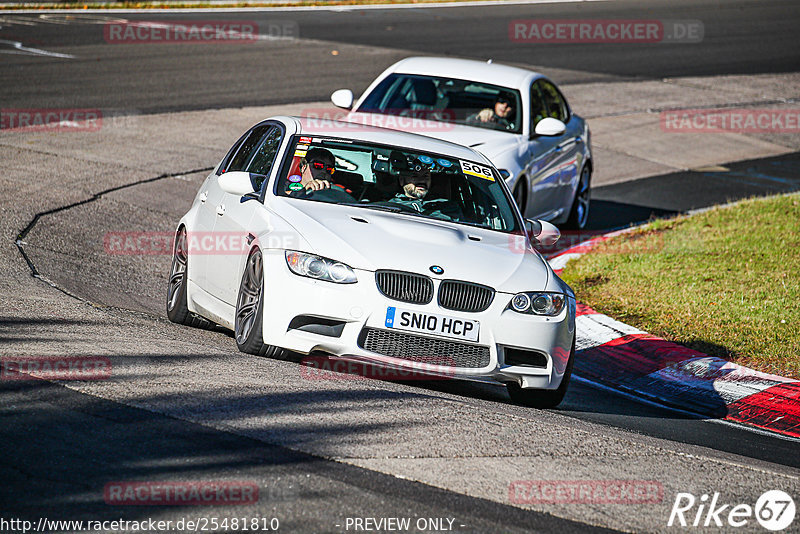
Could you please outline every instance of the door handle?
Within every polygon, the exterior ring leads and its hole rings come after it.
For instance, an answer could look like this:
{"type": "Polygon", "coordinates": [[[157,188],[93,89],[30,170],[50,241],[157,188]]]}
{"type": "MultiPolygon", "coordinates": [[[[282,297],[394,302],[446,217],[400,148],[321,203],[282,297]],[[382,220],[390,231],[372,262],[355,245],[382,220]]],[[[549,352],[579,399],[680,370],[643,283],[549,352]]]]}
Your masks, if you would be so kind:
{"type": "Polygon", "coordinates": [[[216,212],[218,216],[223,216],[225,212],[225,208],[224,204],[220,204],[222,205],[218,205],[216,209],[216,212]]]}
{"type": "Polygon", "coordinates": [[[207,199],[208,195],[208,191],[205,191],[200,195],[199,199],[201,203],[205,203],[207,199]]]}

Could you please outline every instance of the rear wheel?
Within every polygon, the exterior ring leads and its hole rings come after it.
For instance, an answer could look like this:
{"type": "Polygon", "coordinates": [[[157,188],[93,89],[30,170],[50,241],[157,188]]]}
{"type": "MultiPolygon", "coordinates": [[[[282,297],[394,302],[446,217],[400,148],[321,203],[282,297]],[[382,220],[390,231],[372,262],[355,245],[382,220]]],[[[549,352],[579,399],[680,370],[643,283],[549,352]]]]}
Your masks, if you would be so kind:
{"type": "Polygon", "coordinates": [[[590,187],[591,171],[589,165],[585,165],[582,170],[580,178],[568,220],[566,226],[571,229],[580,230],[585,228],[588,220],[590,201],[590,187]]]}
{"type": "Polygon", "coordinates": [[[566,369],[560,385],[557,389],[553,390],[531,389],[525,389],[515,382],[506,384],[509,395],[514,403],[526,406],[543,409],[557,407],[562,401],[568,388],[574,363],[575,353],[575,339],[573,339],[572,347],[566,369]]]}
{"type": "Polygon", "coordinates": [[[181,227],[176,236],[173,251],[173,256],[170,273],[166,306],[168,318],[173,322],[189,326],[201,328],[210,328],[213,323],[189,311],[187,303],[188,267],[188,258],[187,235],[185,227],[181,227]]]}
{"type": "Polygon", "coordinates": [[[513,195],[514,199],[518,206],[524,219],[525,217],[526,206],[527,200],[527,182],[524,177],[520,177],[514,189],[513,195]]]}
{"type": "Polygon", "coordinates": [[[237,301],[235,319],[235,338],[238,349],[242,352],[281,359],[286,356],[286,350],[263,343],[263,317],[264,295],[263,256],[259,249],[254,249],[249,255],[241,281],[237,301]]]}

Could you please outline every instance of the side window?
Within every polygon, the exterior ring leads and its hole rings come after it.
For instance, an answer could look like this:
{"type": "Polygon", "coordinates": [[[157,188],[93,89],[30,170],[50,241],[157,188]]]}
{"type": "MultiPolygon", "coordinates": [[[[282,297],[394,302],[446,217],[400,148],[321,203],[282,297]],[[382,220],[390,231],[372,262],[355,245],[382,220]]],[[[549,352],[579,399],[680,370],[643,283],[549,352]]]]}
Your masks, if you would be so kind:
{"type": "Polygon", "coordinates": [[[530,106],[531,131],[532,133],[537,123],[544,118],[549,116],[547,111],[545,99],[539,81],[532,83],[530,95],[530,106]]]}
{"type": "MultiPolygon", "coordinates": [[[[278,127],[273,127],[262,138],[261,145],[255,150],[251,159],[246,168],[248,172],[269,176],[273,164],[281,144],[282,138],[281,131],[278,127]]],[[[254,183],[255,191],[260,190],[263,183],[263,179],[258,183],[254,183]]]]}
{"type": "Polygon", "coordinates": [[[229,163],[233,157],[237,152],[242,144],[252,132],[248,132],[240,138],[232,147],[228,152],[219,167],[216,173],[218,176],[226,172],[227,172],[229,163]]]}
{"type": "Polygon", "coordinates": [[[274,126],[268,125],[261,125],[252,129],[241,144],[236,152],[230,160],[227,167],[226,172],[233,171],[246,171],[247,165],[252,158],[266,132],[274,126]]]}
{"type": "Polygon", "coordinates": [[[540,80],[536,83],[540,85],[547,111],[547,116],[558,119],[566,123],[568,120],[568,113],[566,104],[560,93],[554,85],[544,80],[540,80]]]}

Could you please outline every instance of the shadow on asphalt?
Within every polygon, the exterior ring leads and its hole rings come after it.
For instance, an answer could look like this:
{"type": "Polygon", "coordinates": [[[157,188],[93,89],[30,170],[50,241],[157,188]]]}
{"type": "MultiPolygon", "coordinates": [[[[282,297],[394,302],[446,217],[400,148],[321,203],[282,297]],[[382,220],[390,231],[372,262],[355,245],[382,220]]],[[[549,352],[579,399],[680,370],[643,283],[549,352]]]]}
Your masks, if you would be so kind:
{"type": "Polygon", "coordinates": [[[607,200],[593,199],[591,203],[591,209],[587,229],[591,231],[598,230],[606,231],[611,229],[622,228],[637,224],[654,219],[671,217],[678,214],[678,211],[661,209],[607,200]]]}
{"type": "MultiPolygon", "coordinates": [[[[42,517],[60,520],[176,520],[206,517],[279,517],[281,532],[340,532],[344,517],[371,517],[378,513],[385,516],[454,517],[477,532],[599,532],[603,529],[493,501],[465,496],[411,481],[302,453],[277,445],[80,393],[48,381],[0,381],[0,443],[4,444],[0,464],[0,519],[17,518],[35,522],[42,517]],[[106,485],[133,481],[202,484],[220,480],[258,486],[257,502],[243,506],[225,502],[202,506],[157,504],[128,506],[107,501],[106,485]]],[[[323,391],[323,398],[307,392],[299,395],[234,396],[232,405],[251,414],[264,414],[272,409],[287,411],[318,411],[330,396],[359,395],[361,401],[413,394],[370,389],[353,392],[323,391]]],[[[178,400],[187,411],[208,409],[204,396],[185,395],[178,400]]],[[[307,440],[320,428],[274,426],[283,443],[286,432],[302,432],[307,440]]],[[[362,432],[368,437],[371,425],[367,421],[359,429],[343,424],[336,430],[345,435],[362,432]]],[[[226,419],[227,407],[221,410],[219,419],[226,419]]]]}
{"type": "Polygon", "coordinates": [[[800,151],[781,156],[743,161],[716,168],[683,171],[626,182],[593,188],[589,224],[591,230],[614,229],[644,222],[653,218],[661,218],[747,198],[787,193],[800,190],[800,151]]]}

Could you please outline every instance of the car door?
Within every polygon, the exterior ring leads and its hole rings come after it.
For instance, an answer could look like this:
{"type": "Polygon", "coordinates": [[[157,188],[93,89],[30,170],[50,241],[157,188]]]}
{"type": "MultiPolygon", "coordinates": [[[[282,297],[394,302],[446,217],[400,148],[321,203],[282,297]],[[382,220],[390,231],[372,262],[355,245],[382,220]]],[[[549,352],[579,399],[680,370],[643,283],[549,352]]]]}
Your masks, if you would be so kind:
{"type": "Polygon", "coordinates": [[[566,100],[556,86],[547,80],[541,79],[537,81],[541,90],[548,116],[561,120],[566,126],[565,133],[557,138],[554,174],[557,179],[555,206],[560,206],[565,210],[570,210],[573,201],[574,191],[580,170],[579,165],[579,155],[582,141],[579,121],[571,116],[566,100]]]}
{"type": "MultiPolygon", "coordinates": [[[[208,255],[208,291],[215,297],[230,305],[235,305],[240,281],[239,274],[256,235],[251,229],[250,223],[254,216],[255,209],[264,209],[256,194],[252,197],[233,195],[223,191],[215,207],[216,216],[213,232],[215,243],[215,250],[208,255]]],[[[272,170],[283,136],[283,131],[276,123],[264,123],[252,129],[251,133],[225,171],[244,171],[252,173],[254,191],[260,192],[272,170]],[[263,178],[254,177],[260,174],[263,178]]]]}
{"type": "Polygon", "coordinates": [[[189,229],[188,242],[190,257],[191,271],[190,275],[193,282],[205,291],[209,291],[208,261],[214,247],[213,232],[217,217],[216,208],[222,201],[223,192],[218,183],[218,176],[223,173],[248,137],[252,131],[248,131],[230,149],[214,173],[209,175],[201,187],[199,198],[200,203],[195,221],[194,227],[189,229]]]}
{"type": "Polygon", "coordinates": [[[534,133],[535,126],[542,119],[549,116],[549,112],[540,80],[536,80],[530,86],[530,135],[528,143],[525,171],[530,183],[528,192],[527,207],[525,216],[529,218],[550,218],[557,210],[560,193],[559,186],[558,166],[560,157],[559,150],[559,144],[564,140],[559,136],[539,136],[534,133]]]}

